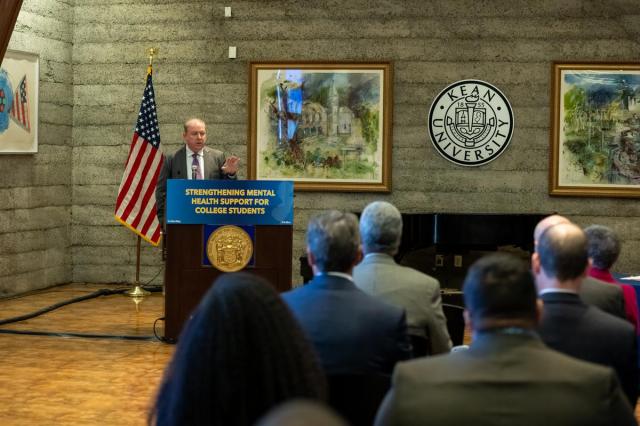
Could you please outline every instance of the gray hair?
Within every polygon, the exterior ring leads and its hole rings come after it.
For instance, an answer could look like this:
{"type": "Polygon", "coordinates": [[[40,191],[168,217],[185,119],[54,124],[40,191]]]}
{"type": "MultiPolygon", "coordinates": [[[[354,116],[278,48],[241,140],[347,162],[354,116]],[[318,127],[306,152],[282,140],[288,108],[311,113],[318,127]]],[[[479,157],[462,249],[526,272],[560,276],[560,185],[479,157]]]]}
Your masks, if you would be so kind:
{"type": "Polygon", "coordinates": [[[621,250],[621,244],[619,239],[615,232],[610,228],[602,225],[592,225],[584,229],[588,239],[588,253],[593,262],[593,266],[599,269],[608,270],[617,260],[621,250]]]}
{"type": "Polygon", "coordinates": [[[379,252],[394,255],[397,253],[401,241],[402,231],[402,217],[398,209],[390,203],[382,201],[377,201],[367,205],[362,214],[360,220],[360,230],[363,246],[364,253],[379,252]]]}
{"type": "Polygon", "coordinates": [[[331,210],[319,214],[310,219],[307,229],[307,246],[315,258],[316,267],[322,272],[348,272],[357,259],[360,242],[358,230],[358,218],[353,214],[331,210]]]}

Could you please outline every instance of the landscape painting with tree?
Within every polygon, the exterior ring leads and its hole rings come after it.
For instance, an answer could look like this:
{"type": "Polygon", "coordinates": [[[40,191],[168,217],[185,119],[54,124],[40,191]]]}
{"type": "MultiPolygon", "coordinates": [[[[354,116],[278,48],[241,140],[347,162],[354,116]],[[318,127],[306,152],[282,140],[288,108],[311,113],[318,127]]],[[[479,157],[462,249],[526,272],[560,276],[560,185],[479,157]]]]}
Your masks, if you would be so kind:
{"type": "Polygon", "coordinates": [[[552,111],[553,122],[551,140],[551,194],[558,195],[620,196],[631,197],[640,196],[640,66],[615,64],[554,64],[554,85],[552,111]]]}
{"type": "Polygon", "coordinates": [[[251,67],[250,108],[250,177],[254,179],[293,180],[297,189],[308,190],[361,191],[390,191],[390,127],[391,113],[390,64],[333,64],[297,63],[292,65],[253,63],[251,67]]]}

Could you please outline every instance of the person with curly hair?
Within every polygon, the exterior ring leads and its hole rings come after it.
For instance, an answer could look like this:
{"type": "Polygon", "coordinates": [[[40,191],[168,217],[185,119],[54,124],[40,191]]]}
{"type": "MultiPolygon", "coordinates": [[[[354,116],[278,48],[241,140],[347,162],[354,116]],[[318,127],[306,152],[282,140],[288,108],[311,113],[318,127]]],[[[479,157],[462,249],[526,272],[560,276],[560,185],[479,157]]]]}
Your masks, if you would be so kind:
{"type": "Polygon", "coordinates": [[[270,409],[287,400],[297,398],[324,400],[326,396],[326,382],[311,345],[275,289],[264,279],[248,273],[225,274],[217,279],[194,312],[181,335],[174,356],[167,369],[148,422],[159,426],[180,425],[205,425],[248,426],[253,424],[270,409]]]}
{"type": "Polygon", "coordinates": [[[622,289],[624,299],[626,318],[635,328],[636,334],[640,333],[640,317],[635,290],[631,285],[618,282],[611,273],[610,270],[619,257],[621,250],[621,244],[618,236],[611,228],[601,225],[591,225],[584,229],[588,240],[588,252],[592,265],[589,271],[589,276],[605,282],[617,285],[622,289]]]}

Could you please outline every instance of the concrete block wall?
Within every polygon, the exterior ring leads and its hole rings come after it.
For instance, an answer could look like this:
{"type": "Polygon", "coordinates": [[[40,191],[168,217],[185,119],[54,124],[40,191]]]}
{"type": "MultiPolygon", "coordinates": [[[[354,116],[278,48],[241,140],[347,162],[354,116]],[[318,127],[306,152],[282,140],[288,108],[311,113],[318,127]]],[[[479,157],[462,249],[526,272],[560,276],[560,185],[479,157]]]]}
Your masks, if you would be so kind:
{"type": "MultiPolygon", "coordinates": [[[[393,187],[392,194],[338,193],[297,193],[294,231],[293,280],[299,283],[297,258],[304,253],[304,230],[307,219],[321,207],[358,211],[371,201],[385,198],[405,212],[542,213],[558,211],[582,224],[599,223],[614,227],[625,240],[617,271],[639,272],[640,229],[636,226],[640,205],[635,199],[549,197],[548,192],[548,160],[550,69],[551,61],[637,61],[640,48],[639,12],[635,1],[566,0],[495,0],[487,2],[472,0],[429,1],[421,0],[323,0],[311,2],[301,0],[191,1],[167,0],[75,0],[73,6],[73,118],[71,152],[73,171],[70,184],[72,213],[68,238],[72,247],[73,281],[114,282],[132,281],[135,270],[135,236],[113,220],[113,205],[123,169],[144,84],[147,47],[160,47],[154,75],[163,150],[170,153],[180,146],[181,123],[189,116],[200,116],[208,122],[209,144],[246,160],[248,62],[255,61],[319,60],[324,61],[393,61],[394,68],[393,187]],[[497,160],[480,168],[460,168],[439,157],[428,138],[427,113],[432,100],[446,85],[468,77],[492,82],[507,95],[515,111],[515,129],[511,147],[497,160]],[[227,59],[229,45],[237,46],[238,59],[227,59]],[[232,18],[223,18],[224,6],[232,6],[232,18]]],[[[142,281],[151,280],[161,267],[159,250],[143,244],[142,281]]],[[[28,3],[54,4],[53,0],[28,3]]]]}
{"type": "MultiPolygon", "coordinates": [[[[74,202],[71,239],[73,244],[74,281],[131,282],[135,273],[135,235],[113,219],[114,200],[122,175],[145,82],[147,58],[145,49],[158,46],[160,52],[154,63],[154,83],[163,151],[169,153],[181,146],[182,122],[191,115],[201,117],[209,123],[208,130],[210,145],[246,158],[246,89],[245,64],[224,61],[221,49],[217,56],[213,55],[216,35],[214,9],[223,7],[212,2],[122,1],[90,1],[76,1],[75,14],[74,74],[74,162],[83,161],[75,170],[73,185],[74,202]]],[[[162,283],[162,266],[159,249],[142,242],[141,282],[162,283]]]]}
{"type": "MultiPolygon", "coordinates": [[[[134,238],[109,218],[142,88],[145,62],[144,49],[151,46],[160,47],[154,75],[164,152],[172,152],[180,146],[180,125],[187,116],[202,116],[208,123],[210,144],[246,159],[248,62],[255,61],[320,60],[392,61],[394,65],[393,190],[391,194],[296,193],[295,209],[293,280],[299,283],[297,258],[304,253],[304,231],[307,220],[320,207],[358,211],[374,199],[387,199],[406,212],[542,213],[560,211],[582,224],[601,223],[613,226],[625,238],[625,250],[618,269],[632,272],[640,267],[636,254],[640,248],[640,232],[634,227],[640,208],[635,200],[558,198],[548,196],[548,160],[550,61],[629,61],[638,58],[639,46],[633,2],[496,0],[491,2],[402,0],[299,1],[171,1],[77,0],[74,53],[74,158],[96,159],[98,167],[75,168],[73,230],[74,280],[121,280],[131,276],[134,238]],[[497,85],[509,98],[514,109],[516,126],[511,147],[501,158],[485,166],[471,169],[454,166],[436,154],[427,136],[427,112],[433,98],[445,86],[464,77],[482,79],[497,85]],[[237,46],[238,58],[232,61],[225,56],[229,45],[237,46]],[[224,6],[232,6],[232,18],[223,18],[224,6]]],[[[159,254],[148,246],[144,251],[144,275],[155,273],[159,254]]]]}
{"type": "Polygon", "coordinates": [[[39,130],[39,142],[38,153],[31,155],[0,155],[0,245],[0,296],[19,293],[71,281],[72,274],[70,231],[71,206],[73,86],[72,63],[73,17],[73,0],[24,0],[8,49],[39,53],[40,63],[39,130]]]}

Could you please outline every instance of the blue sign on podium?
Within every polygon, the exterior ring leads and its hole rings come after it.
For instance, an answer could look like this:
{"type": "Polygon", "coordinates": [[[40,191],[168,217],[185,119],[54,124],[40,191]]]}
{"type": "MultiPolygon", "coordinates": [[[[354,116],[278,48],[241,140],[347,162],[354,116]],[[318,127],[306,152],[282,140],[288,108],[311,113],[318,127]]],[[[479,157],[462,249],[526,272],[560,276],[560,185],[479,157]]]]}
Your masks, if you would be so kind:
{"type": "Polygon", "coordinates": [[[217,180],[194,180],[171,179],[167,181],[166,224],[204,224],[265,225],[293,225],[293,182],[289,181],[217,180]]]}

